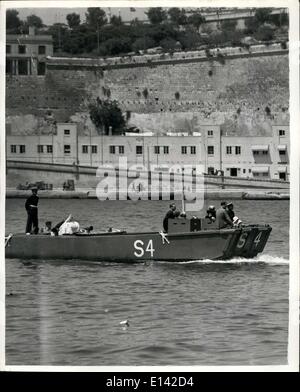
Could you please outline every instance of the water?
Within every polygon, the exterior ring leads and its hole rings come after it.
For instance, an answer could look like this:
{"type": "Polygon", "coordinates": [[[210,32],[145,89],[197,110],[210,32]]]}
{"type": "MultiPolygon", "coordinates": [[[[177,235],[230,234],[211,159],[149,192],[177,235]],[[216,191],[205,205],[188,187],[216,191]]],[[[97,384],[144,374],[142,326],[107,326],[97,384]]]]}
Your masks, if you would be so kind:
{"type": "MultiPolygon", "coordinates": [[[[229,262],[215,261],[181,262],[117,263],[70,261],[38,261],[6,260],[6,365],[89,365],[106,366],[127,365],[282,365],[287,364],[288,314],[288,255],[289,201],[235,201],[235,213],[246,223],[269,223],[274,228],[265,251],[254,260],[235,259],[229,262]],[[127,327],[119,323],[124,320],[130,320],[127,327]]],[[[161,219],[170,203],[164,201],[152,202],[100,202],[96,200],[52,200],[40,199],[39,215],[41,224],[49,219],[56,223],[71,213],[83,225],[93,224],[95,229],[114,227],[136,230],[156,230],[161,227],[161,219]]],[[[24,231],[25,219],[24,200],[8,199],[6,209],[6,233],[24,231]]]]}

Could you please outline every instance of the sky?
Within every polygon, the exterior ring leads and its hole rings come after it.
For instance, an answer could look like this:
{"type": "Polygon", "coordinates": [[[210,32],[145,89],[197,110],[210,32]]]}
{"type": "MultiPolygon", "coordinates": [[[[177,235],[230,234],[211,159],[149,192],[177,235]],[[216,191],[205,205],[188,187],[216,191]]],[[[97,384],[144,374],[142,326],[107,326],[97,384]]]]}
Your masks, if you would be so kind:
{"type": "MultiPolygon", "coordinates": [[[[43,23],[47,25],[51,25],[54,23],[66,23],[66,15],[74,12],[80,15],[81,19],[81,23],[85,21],[85,15],[87,8],[57,8],[15,8],[18,10],[20,19],[25,20],[28,15],[34,14],[38,16],[42,19],[43,23]]],[[[135,8],[136,12],[131,12],[129,8],[120,8],[110,7],[111,14],[119,15],[119,11],[123,21],[133,20],[131,19],[137,18],[141,20],[146,20],[147,16],[143,13],[148,9],[146,8],[135,8]]],[[[110,9],[103,7],[104,11],[108,14],[110,9]]]]}

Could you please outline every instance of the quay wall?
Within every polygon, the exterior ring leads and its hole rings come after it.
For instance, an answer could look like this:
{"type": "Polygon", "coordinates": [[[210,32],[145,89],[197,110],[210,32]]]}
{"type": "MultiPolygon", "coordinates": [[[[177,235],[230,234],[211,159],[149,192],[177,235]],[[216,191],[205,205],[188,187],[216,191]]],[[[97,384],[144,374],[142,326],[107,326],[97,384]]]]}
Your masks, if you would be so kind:
{"type": "MultiPolygon", "coordinates": [[[[105,177],[101,176],[96,177],[96,167],[89,167],[69,165],[51,164],[32,162],[26,162],[8,161],[6,168],[6,188],[16,189],[19,184],[25,185],[26,182],[30,183],[34,183],[38,181],[43,181],[47,184],[52,184],[53,188],[62,190],[63,184],[66,180],[74,180],[75,185],[75,189],[95,190],[98,184],[105,177]]],[[[224,179],[218,176],[206,175],[204,180],[206,188],[219,189],[232,189],[249,190],[253,189],[262,190],[276,190],[284,192],[289,190],[289,181],[270,180],[230,177],[225,176],[224,179]]],[[[143,182],[141,175],[141,179],[137,178],[127,178],[128,187],[131,182],[138,183],[143,182]]]]}
{"type": "Polygon", "coordinates": [[[96,98],[117,100],[122,110],[128,112],[129,124],[145,130],[162,133],[173,131],[198,131],[200,124],[219,124],[224,131],[236,134],[270,134],[272,124],[288,124],[289,83],[288,62],[288,51],[276,49],[263,52],[236,53],[224,55],[222,61],[216,55],[211,58],[194,56],[160,60],[153,56],[140,63],[115,61],[109,64],[99,60],[47,58],[47,71],[45,76],[6,76],[6,121],[8,134],[47,134],[55,132],[55,122],[76,121],[78,125],[80,134],[97,133],[89,119],[88,104],[96,98]]]}

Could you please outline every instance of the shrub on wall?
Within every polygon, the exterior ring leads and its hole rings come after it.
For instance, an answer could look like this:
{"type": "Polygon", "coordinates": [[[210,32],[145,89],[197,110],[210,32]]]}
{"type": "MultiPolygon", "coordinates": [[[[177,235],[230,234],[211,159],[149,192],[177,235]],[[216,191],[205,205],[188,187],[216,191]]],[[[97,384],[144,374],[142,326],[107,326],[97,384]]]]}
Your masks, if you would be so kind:
{"type": "Polygon", "coordinates": [[[126,124],[121,110],[118,106],[118,103],[115,101],[106,100],[102,100],[97,97],[96,101],[89,103],[89,110],[90,118],[93,123],[98,131],[104,131],[107,135],[111,126],[113,133],[117,133],[123,130],[126,124]]]}
{"type": "Polygon", "coordinates": [[[146,87],[143,91],[143,95],[145,99],[147,99],[149,94],[147,89],[146,87]]]}

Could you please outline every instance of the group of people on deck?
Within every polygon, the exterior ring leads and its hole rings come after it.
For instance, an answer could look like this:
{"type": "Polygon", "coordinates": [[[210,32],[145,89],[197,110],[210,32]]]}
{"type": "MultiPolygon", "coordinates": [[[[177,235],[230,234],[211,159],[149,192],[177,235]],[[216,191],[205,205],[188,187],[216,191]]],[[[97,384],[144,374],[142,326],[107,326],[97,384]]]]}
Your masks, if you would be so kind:
{"type": "MultiPolygon", "coordinates": [[[[79,233],[89,233],[93,230],[92,226],[85,228],[80,228],[79,223],[75,221],[70,214],[67,219],[61,221],[52,228],[52,222],[46,220],[45,227],[39,231],[43,234],[48,234],[52,236],[71,234],[79,233]]],[[[25,208],[27,212],[26,235],[35,234],[39,234],[38,219],[38,203],[39,199],[38,195],[38,189],[39,188],[35,187],[31,189],[32,191],[32,195],[28,197],[25,203],[25,208]]]]}
{"type": "MultiPolygon", "coordinates": [[[[222,201],[220,208],[216,209],[215,206],[209,206],[205,219],[210,223],[214,223],[214,225],[217,229],[232,228],[241,226],[242,222],[235,214],[233,209],[234,207],[232,202],[227,203],[226,201],[222,201]]],[[[186,213],[184,212],[180,213],[177,209],[175,204],[173,203],[169,205],[169,209],[164,218],[163,223],[164,232],[168,232],[168,220],[178,218],[186,218],[186,213]]]]}
{"type": "Polygon", "coordinates": [[[214,206],[209,206],[206,217],[205,218],[211,223],[215,223],[217,228],[220,229],[236,227],[239,227],[242,223],[242,221],[235,215],[234,210],[233,211],[234,206],[232,202],[227,203],[226,201],[222,201],[221,204],[220,208],[216,210],[214,206]]]}

